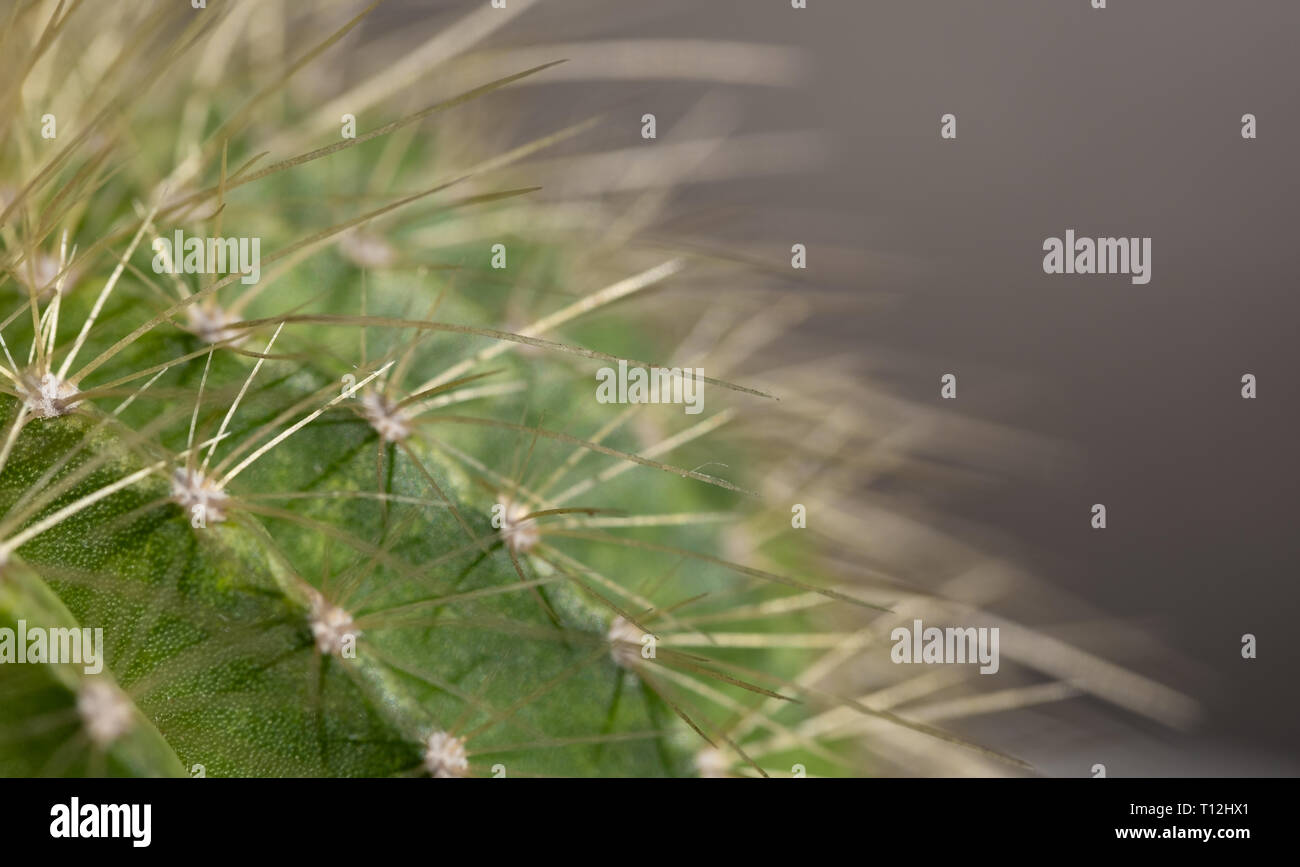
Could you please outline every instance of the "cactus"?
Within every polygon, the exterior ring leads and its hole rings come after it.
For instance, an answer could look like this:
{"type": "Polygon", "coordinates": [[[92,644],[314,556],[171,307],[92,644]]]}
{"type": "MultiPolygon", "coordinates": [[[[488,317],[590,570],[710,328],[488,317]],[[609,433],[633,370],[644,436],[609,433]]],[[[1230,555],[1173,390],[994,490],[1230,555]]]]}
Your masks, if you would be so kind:
{"type": "Polygon", "coordinates": [[[848,382],[762,361],[765,342],[802,308],[785,293],[737,290],[755,267],[717,254],[631,243],[609,228],[610,204],[573,226],[530,184],[504,184],[499,170],[591,129],[585,122],[467,160],[457,110],[493,104],[514,83],[551,67],[520,69],[407,113],[392,111],[382,72],[350,91],[362,120],[347,138],[303,80],[369,12],[338,3],[290,20],[291,4],[213,3],[200,12],[179,4],[21,4],[5,16],[0,238],[4,255],[0,432],[0,627],[104,644],[100,664],[0,665],[0,775],[589,776],[863,774],[880,767],[862,720],[1014,770],[1023,763],[824,685],[824,674],[855,656],[900,589],[831,572],[823,537],[790,519],[829,477],[855,472],[844,448],[809,443],[811,432],[853,443],[870,435],[851,410],[858,395],[848,382]],[[598,369],[700,368],[703,409],[596,400],[598,369]],[[261,273],[185,268],[186,238],[257,239],[261,273]],[[294,21],[292,50],[277,43],[294,21]]]}

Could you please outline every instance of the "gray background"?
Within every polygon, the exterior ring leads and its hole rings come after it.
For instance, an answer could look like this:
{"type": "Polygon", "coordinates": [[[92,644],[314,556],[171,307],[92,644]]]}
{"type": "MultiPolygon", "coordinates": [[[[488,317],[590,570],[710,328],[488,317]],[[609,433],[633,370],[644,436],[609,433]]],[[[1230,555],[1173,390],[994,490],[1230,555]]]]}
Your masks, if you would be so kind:
{"type": "MultiPolygon", "coordinates": [[[[820,321],[820,339],[874,358],[884,382],[903,397],[937,404],[939,374],[959,375],[957,410],[1075,445],[1081,465],[945,498],[955,530],[974,520],[1011,540],[1025,566],[1122,620],[1144,625],[1203,670],[1179,685],[1208,705],[1210,720],[1193,736],[1128,731],[1112,749],[1131,774],[1297,774],[1297,590],[1296,353],[1297,184],[1293,161],[1300,150],[1296,33],[1300,31],[1300,4],[1287,0],[1113,0],[1102,11],[1081,0],[810,0],[807,10],[790,10],[788,0],[571,0],[531,11],[493,40],[494,46],[617,37],[688,36],[781,44],[807,48],[810,78],[796,88],[729,88],[744,114],[740,130],[824,129],[832,155],[803,175],[695,189],[678,202],[683,215],[724,200],[747,214],[727,230],[742,240],[800,235],[812,248],[856,250],[856,264],[828,255],[818,282],[887,301],[858,317],[820,321]],[[1152,236],[1153,280],[1141,287],[1121,277],[1048,277],[1041,272],[1041,242],[1072,227],[1080,234],[1152,236]],[[1259,638],[1259,659],[1240,659],[1240,636],[1250,631],[1259,638]],[[1241,400],[1240,376],[1249,371],[1259,378],[1259,399],[1241,400]],[[1089,506],[1107,504],[1109,529],[1090,530],[1089,506]],[[940,140],[939,117],[957,114],[958,140],[940,140]],[[1259,139],[1240,138],[1240,116],[1258,116],[1259,139]]],[[[702,86],[636,82],[530,88],[532,110],[548,112],[551,126],[604,105],[656,106],[662,128],[701,95],[702,86]]],[[[394,1],[373,27],[418,26],[424,32],[475,4],[394,1]]],[[[1075,756],[1062,744],[1048,770],[1076,774],[1096,756],[1092,743],[1075,756]]],[[[609,146],[632,145],[635,126],[609,146]]]]}

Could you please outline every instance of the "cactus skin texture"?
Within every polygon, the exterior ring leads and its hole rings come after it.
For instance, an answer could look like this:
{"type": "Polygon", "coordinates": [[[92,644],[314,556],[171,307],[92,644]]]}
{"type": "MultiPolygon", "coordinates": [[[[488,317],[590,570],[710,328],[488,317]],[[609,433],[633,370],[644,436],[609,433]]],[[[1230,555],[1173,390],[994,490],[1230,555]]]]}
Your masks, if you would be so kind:
{"type": "MultiPolygon", "coordinates": [[[[240,4],[155,4],[146,14],[126,3],[72,11],[34,4],[7,22],[6,44],[28,46],[7,59],[2,173],[6,373],[0,405],[5,442],[0,480],[0,628],[103,630],[102,672],[69,662],[0,666],[0,775],[655,776],[802,767],[847,774],[850,760],[815,739],[750,765],[729,745],[729,729],[759,708],[771,732],[809,714],[786,689],[810,657],[772,645],[740,650],[694,640],[678,650],[667,633],[700,637],[694,618],[714,616],[726,631],[817,635],[823,623],[772,602],[820,593],[802,537],[787,526],[790,505],[754,496],[768,467],[788,454],[756,434],[775,397],[709,383],[704,413],[596,402],[594,370],[624,357],[707,369],[724,334],[691,339],[704,305],[668,291],[701,272],[707,291],[758,322],[766,302],[722,287],[714,263],[621,245],[594,253],[584,232],[477,231],[476,225],[543,223],[549,212],[528,187],[496,187],[490,172],[442,190],[465,166],[442,164],[444,114],[365,140],[365,133],[404,115],[367,112],[357,140],[309,129],[300,165],[278,150],[250,165],[265,141],[308,122],[312,98],[290,87],[283,57],[261,58],[240,4]],[[154,242],[181,230],[189,236],[259,238],[263,274],[251,287],[234,274],[158,273],[154,242]],[[732,561],[744,527],[767,526],[760,567],[732,561]],[[466,240],[426,250],[413,232],[461,231],[466,240]],[[35,117],[55,105],[56,135],[41,139],[35,117]],[[510,251],[507,269],[490,267],[495,243],[510,251]]],[[[295,58],[352,24],[344,14],[300,20],[295,58]]],[[[490,109],[499,82],[472,96],[490,109]]]]}

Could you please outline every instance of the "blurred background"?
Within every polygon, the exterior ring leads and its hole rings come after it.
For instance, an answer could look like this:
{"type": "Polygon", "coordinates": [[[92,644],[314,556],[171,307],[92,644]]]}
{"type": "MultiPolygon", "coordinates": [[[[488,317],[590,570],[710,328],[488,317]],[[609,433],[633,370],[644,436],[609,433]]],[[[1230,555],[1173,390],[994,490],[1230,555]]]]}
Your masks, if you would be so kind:
{"type": "MultiPolygon", "coordinates": [[[[625,155],[641,147],[641,115],[656,113],[660,148],[690,138],[714,141],[703,153],[686,150],[647,166],[632,159],[592,166],[635,189],[673,187],[657,227],[680,239],[696,229],[770,263],[787,261],[792,242],[809,246],[809,277],[790,292],[833,292],[857,302],[848,316],[838,304],[805,326],[820,350],[855,355],[863,376],[901,398],[961,417],[920,449],[927,460],[952,463],[959,479],[895,481],[870,493],[1034,575],[1053,592],[1037,624],[1101,656],[1141,659],[1140,672],[1197,699],[1206,713],[1199,727],[1180,733],[1078,700],[969,720],[962,732],[1003,745],[1052,775],[1083,776],[1099,761],[1111,776],[1300,774],[1297,648],[1291,638],[1300,603],[1297,585],[1296,356],[1297,183],[1293,163],[1300,132],[1295,42],[1300,6],[1289,0],[1112,0],[1102,11],[1081,0],[815,0],[797,11],[785,0],[510,0],[487,44],[508,71],[566,56],[571,63],[507,94],[522,129],[553,129],[605,110],[609,119],[583,146],[625,155]],[[1041,272],[1042,241],[1072,228],[1082,235],[1152,237],[1152,281],[1140,287],[1118,277],[1048,277],[1041,272]],[[939,378],[957,375],[958,399],[939,400],[939,378]],[[1258,116],[1258,139],[1241,139],[1241,115],[1258,116]],[[940,139],[940,116],[957,116],[957,140],[940,139]],[[1108,528],[1089,527],[1093,503],[1107,505],[1108,528]],[[1256,401],[1239,396],[1245,372],[1259,380],[1256,401]],[[1240,657],[1245,632],[1258,637],[1258,659],[1240,657]]],[[[463,0],[388,0],[354,43],[372,59],[394,43],[423,41],[474,7],[463,0]]]]}

